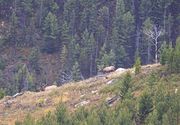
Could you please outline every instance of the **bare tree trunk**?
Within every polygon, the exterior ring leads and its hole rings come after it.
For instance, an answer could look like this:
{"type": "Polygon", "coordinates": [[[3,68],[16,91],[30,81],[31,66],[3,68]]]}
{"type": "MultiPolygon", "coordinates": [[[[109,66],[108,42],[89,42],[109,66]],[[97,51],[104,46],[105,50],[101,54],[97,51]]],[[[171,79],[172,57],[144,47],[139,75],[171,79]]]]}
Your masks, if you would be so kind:
{"type": "Polygon", "coordinates": [[[158,39],[156,37],[155,42],[155,63],[158,63],[158,39]]]}
{"type": "Polygon", "coordinates": [[[145,33],[147,36],[153,40],[152,42],[155,47],[155,63],[158,63],[158,49],[159,51],[158,46],[158,39],[162,34],[162,33],[161,29],[158,29],[156,25],[155,27],[154,25],[153,30],[146,30],[145,33]]]}
{"type": "Polygon", "coordinates": [[[151,45],[149,40],[148,43],[148,51],[147,49],[148,53],[147,62],[149,65],[151,58],[151,45]]]}

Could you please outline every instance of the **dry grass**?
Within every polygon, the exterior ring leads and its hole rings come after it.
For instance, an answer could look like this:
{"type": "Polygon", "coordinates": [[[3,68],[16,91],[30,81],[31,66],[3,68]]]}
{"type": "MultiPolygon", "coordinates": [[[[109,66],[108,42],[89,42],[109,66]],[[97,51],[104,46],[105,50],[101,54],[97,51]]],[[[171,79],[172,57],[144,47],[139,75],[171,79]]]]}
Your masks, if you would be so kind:
{"type": "MultiPolygon", "coordinates": [[[[69,110],[75,110],[75,105],[83,101],[87,101],[87,100],[91,103],[87,104],[88,107],[97,105],[111,95],[110,93],[100,93],[104,87],[111,86],[106,84],[109,80],[115,79],[120,77],[121,75],[122,77],[125,72],[121,73],[113,72],[114,73],[107,74],[106,77],[95,77],[75,83],[69,83],[57,88],[56,90],[48,91],[36,92],[38,93],[32,92],[26,92],[21,96],[14,98],[10,97],[10,98],[5,97],[4,99],[0,100],[0,125],[12,125],[14,124],[16,120],[23,120],[26,115],[30,114],[36,118],[37,119],[43,116],[49,112],[50,111],[54,111],[56,106],[61,102],[65,102],[68,107],[69,110]],[[8,99],[11,103],[9,107],[7,107],[4,103],[8,101],[8,99]]],[[[151,72],[152,69],[156,69],[159,67],[159,64],[151,65],[141,67],[143,73],[147,73],[151,72]]],[[[127,68],[126,73],[128,71],[133,72],[133,69],[128,69],[127,68]]],[[[140,92],[137,91],[137,92],[133,95],[138,96],[140,92]]]]}

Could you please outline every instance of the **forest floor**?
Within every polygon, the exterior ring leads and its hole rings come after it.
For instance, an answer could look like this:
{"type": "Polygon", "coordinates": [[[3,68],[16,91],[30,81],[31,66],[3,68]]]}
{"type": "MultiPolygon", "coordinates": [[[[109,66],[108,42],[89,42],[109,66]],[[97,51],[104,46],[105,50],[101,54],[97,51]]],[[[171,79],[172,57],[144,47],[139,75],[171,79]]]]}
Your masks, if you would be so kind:
{"type": "MultiPolygon", "coordinates": [[[[123,78],[124,74],[129,71],[133,73],[134,75],[133,70],[135,69],[125,69],[127,70],[117,72],[117,71],[107,74],[90,78],[89,79],[74,83],[69,83],[54,89],[46,91],[36,92],[28,92],[30,91],[25,92],[21,95],[15,97],[7,96],[0,100],[0,125],[13,125],[17,119],[19,121],[23,120],[29,113],[31,116],[35,116],[36,119],[40,118],[49,112],[55,110],[58,104],[62,102],[66,104],[66,105],[70,111],[73,111],[77,109],[77,107],[85,106],[87,107],[98,106],[98,105],[103,103],[110,99],[110,100],[115,96],[113,92],[101,92],[113,85],[113,82],[117,79],[123,78]]],[[[141,75],[148,75],[154,70],[160,69],[162,66],[159,64],[152,64],[154,65],[150,65],[142,66],[141,75]]],[[[139,96],[141,91],[135,91],[133,96],[139,96]]],[[[113,105],[115,104],[114,102],[113,105]]]]}

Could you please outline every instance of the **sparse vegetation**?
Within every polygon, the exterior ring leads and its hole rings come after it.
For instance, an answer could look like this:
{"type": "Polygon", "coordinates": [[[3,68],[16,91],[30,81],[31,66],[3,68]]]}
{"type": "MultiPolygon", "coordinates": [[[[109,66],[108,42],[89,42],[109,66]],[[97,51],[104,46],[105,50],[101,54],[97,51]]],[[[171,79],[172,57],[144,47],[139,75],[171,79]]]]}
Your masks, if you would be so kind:
{"type": "Polygon", "coordinates": [[[2,99],[5,95],[5,91],[1,89],[0,90],[0,99],[2,99]]]}
{"type": "Polygon", "coordinates": [[[175,48],[173,48],[170,46],[166,45],[162,46],[161,54],[161,58],[160,63],[163,65],[167,64],[166,65],[168,66],[168,70],[171,72],[178,73],[180,72],[180,57],[179,59],[180,55],[180,38],[178,38],[176,42],[176,44],[177,44],[175,48]]]}
{"type": "MultiPolygon", "coordinates": [[[[179,99],[179,91],[174,91],[179,88],[179,83],[180,79],[179,74],[169,74],[168,77],[160,74],[166,74],[167,71],[162,67],[158,67],[150,68],[142,66],[141,74],[136,75],[129,73],[124,73],[119,76],[115,77],[115,80],[113,84],[107,85],[104,84],[105,79],[99,79],[94,83],[93,79],[89,80],[88,84],[82,83],[83,84],[78,83],[71,85],[67,85],[63,90],[59,89],[48,93],[44,93],[40,96],[33,95],[40,98],[34,102],[38,110],[43,112],[44,116],[37,118],[32,111],[31,118],[26,117],[24,121],[18,123],[24,125],[26,121],[30,121],[31,124],[38,125],[42,125],[51,124],[55,125],[62,124],[66,125],[72,124],[76,125],[83,124],[91,125],[92,124],[131,124],[157,124],[164,125],[164,122],[170,123],[174,121],[173,125],[177,125],[178,121],[177,113],[179,113],[178,107],[179,107],[177,100],[179,99]],[[74,101],[76,102],[75,105],[79,103],[83,100],[93,100],[101,94],[101,99],[96,101],[96,107],[93,102],[89,101],[89,104],[78,108],[73,105],[74,101]],[[109,106],[105,99],[113,96],[116,95],[121,98],[119,101],[117,100],[109,106]],[[93,94],[92,92],[99,84],[100,86],[98,89],[100,93],[98,94],[93,94]],[[67,97],[65,97],[71,93],[72,94],[69,100],[65,103],[63,103],[67,97]],[[59,101],[63,101],[62,103],[57,106],[59,101]],[[55,110],[51,110],[56,106],[58,107],[55,110]],[[71,108],[75,109],[72,113],[71,108]],[[79,102],[77,103],[77,98],[79,98],[79,102]],[[75,95],[78,93],[82,93],[79,95],[75,95]],[[47,112],[51,111],[51,113],[47,112]],[[70,104],[72,105],[65,105],[70,104]]],[[[109,78],[114,78],[110,74],[109,78]]]]}
{"type": "Polygon", "coordinates": [[[137,57],[135,61],[134,67],[135,69],[135,73],[136,75],[140,73],[141,69],[141,61],[140,57],[137,57]]]}
{"type": "Polygon", "coordinates": [[[92,107],[81,107],[73,112],[69,111],[68,107],[61,103],[57,108],[54,113],[49,113],[40,120],[34,125],[45,125],[50,123],[57,124],[71,125],[71,124],[75,125],[84,124],[90,125],[94,124],[101,125],[107,124],[112,125],[112,124],[129,125],[143,124],[144,125],[154,124],[163,125],[166,123],[173,123],[173,125],[176,125],[180,122],[178,121],[179,117],[178,114],[180,111],[178,108],[180,99],[178,95],[176,95],[180,92],[175,93],[175,89],[177,88],[178,83],[180,80],[179,74],[169,74],[168,82],[164,76],[160,74],[168,71],[159,69],[159,70],[155,69],[149,73],[144,75],[144,77],[137,81],[142,74],[143,76],[143,72],[138,75],[132,75],[129,73],[125,74],[122,78],[122,75],[113,85],[108,85],[104,88],[102,88],[101,94],[107,95],[110,94],[116,94],[123,93],[124,96],[112,107],[108,105],[101,102],[98,106],[102,108],[92,107]],[[139,88],[134,89],[138,84],[139,88]],[[139,95],[133,95],[136,93],[139,92],[139,95]]]}
{"type": "Polygon", "coordinates": [[[180,17],[179,11],[180,7],[179,0],[0,0],[0,125],[79,125],[180,125],[180,101],[179,93],[180,85],[180,27],[179,23],[180,17]]]}

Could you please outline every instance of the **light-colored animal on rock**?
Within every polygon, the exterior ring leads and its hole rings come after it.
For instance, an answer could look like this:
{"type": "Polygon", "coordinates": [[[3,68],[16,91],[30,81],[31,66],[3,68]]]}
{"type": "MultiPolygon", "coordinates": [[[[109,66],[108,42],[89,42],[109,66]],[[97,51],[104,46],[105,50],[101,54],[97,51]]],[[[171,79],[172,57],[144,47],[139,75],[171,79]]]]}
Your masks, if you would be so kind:
{"type": "Polygon", "coordinates": [[[104,72],[102,73],[107,73],[114,72],[115,71],[115,67],[113,66],[108,66],[110,67],[105,67],[102,71],[104,72]]]}

